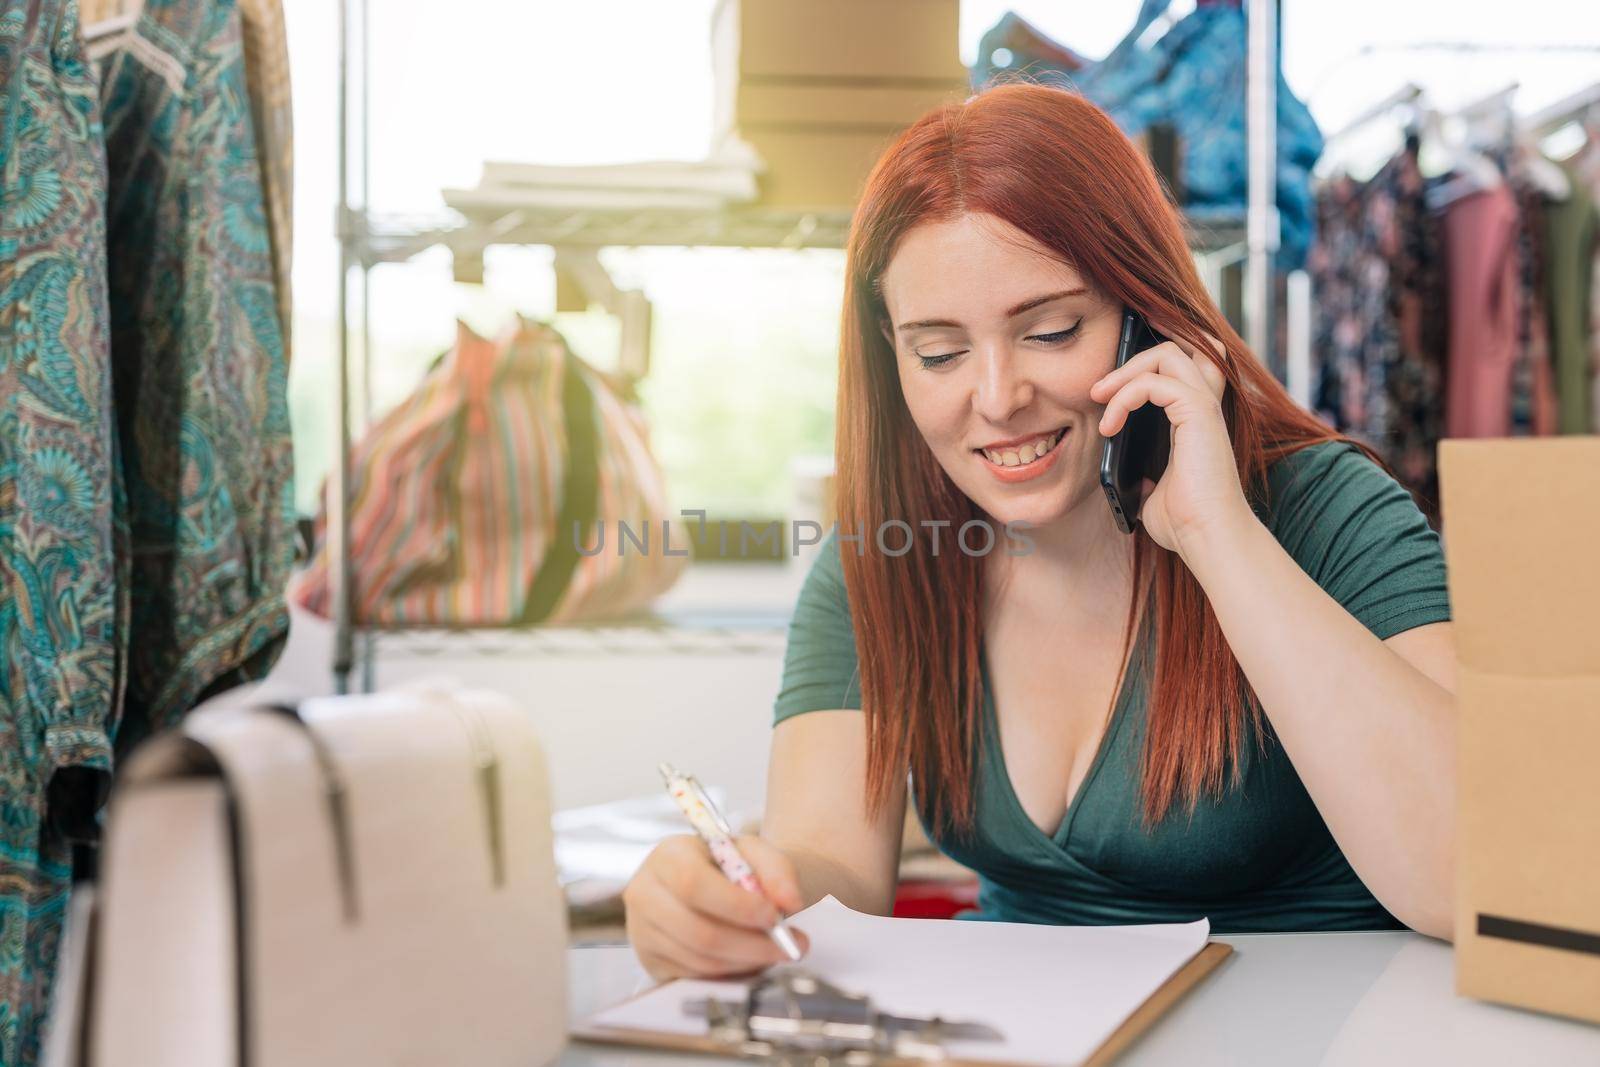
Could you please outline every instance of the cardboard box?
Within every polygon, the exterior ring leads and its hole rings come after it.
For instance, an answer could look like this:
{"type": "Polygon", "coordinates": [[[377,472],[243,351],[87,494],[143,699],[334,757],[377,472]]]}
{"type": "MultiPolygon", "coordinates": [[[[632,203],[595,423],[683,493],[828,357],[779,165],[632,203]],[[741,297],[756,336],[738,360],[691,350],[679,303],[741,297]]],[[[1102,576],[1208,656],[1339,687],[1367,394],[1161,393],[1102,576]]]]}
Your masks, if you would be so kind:
{"type": "Polygon", "coordinates": [[[966,81],[927,83],[888,82],[871,87],[832,81],[796,86],[756,82],[742,82],[735,91],[732,109],[721,121],[718,132],[734,128],[747,133],[759,129],[835,127],[840,128],[878,127],[901,130],[942,103],[963,100],[971,93],[966,81]]]}
{"type": "Polygon", "coordinates": [[[1440,464],[1445,545],[1458,653],[1459,763],[1458,890],[1455,934],[1457,989],[1460,994],[1600,1022],[1600,437],[1442,442],[1440,464]]]}
{"type": "Polygon", "coordinates": [[[895,134],[944,101],[964,99],[970,92],[968,74],[958,55],[958,0],[721,0],[713,15],[714,137],[739,137],[755,148],[768,167],[761,180],[760,203],[774,208],[850,209],[871,166],[895,134]]]}
{"type": "Polygon", "coordinates": [[[722,135],[738,137],[755,149],[767,168],[758,178],[758,203],[772,207],[839,210],[852,208],[874,163],[896,136],[925,113],[947,100],[964,99],[965,86],[939,88],[886,86],[868,89],[818,84],[796,90],[745,86],[737,92],[744,117],[722,135]]]}
{"type": "Polygon", "coordinates": [[[848,79],[957,81],[968,77],[959,57],[959,0],[721,0],[712,16],[713,61],[720,82],[728,75],[737,75],[734,80],[843,78],[848,79]]]}
{"type": "Polygon", "coordinates": [[[852,208],[873,165],[900,131],[880,128],[860,131],[816,130],[752,131],[741,135],[764,159],[767,169],[759,178],[762,205],[794,209],[838,210],[852,208]]]}

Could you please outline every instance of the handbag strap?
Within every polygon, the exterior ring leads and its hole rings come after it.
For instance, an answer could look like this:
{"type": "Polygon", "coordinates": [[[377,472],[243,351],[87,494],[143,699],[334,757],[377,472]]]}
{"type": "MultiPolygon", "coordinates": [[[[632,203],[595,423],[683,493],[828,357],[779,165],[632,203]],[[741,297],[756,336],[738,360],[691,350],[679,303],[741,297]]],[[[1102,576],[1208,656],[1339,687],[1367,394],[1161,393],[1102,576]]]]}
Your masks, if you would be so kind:
{"type": "Polygon", "coordinates": [[[344,779],[329,748],[306,720],[297,706],[284,703],[268,703],[261,706],[266,710],[277,713],[300,728],[312,750],[323,782],[324,800],[334,851],[335,868],[339,879],[342,915],[346,924],[355,924],[359,917],[358,899],[348,797],[344,779]]]}
{"type": "Polygon", "coordinates": [[[575,572],[579,557],[578,545],[587,543],[598,513],[599,477],[599,434],[597,406],[584,362],[567,348],[563,368],[562,407],[567,441],[563,498],[556,518],[554,535],[550,549],[535,575],[520,622],[525,625],[535,625],[545,620],[555,608],[575,572]]]}

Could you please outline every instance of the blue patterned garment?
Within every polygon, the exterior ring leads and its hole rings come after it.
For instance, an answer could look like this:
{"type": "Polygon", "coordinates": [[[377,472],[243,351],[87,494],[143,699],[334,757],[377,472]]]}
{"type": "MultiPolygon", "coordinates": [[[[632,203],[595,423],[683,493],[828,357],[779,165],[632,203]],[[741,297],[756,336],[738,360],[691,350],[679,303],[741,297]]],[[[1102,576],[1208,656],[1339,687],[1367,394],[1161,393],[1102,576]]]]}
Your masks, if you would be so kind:
{"type": "Polygon", "coordinates": [[[0,608],[0,1064],[19,1065],[35,1062],[71,875],[70,845],[47,812],[47,798],[69,788],[92,809],[99,803],[109,771],[121,634],[113,558],[114,436],[108,351],[104,200],[106,177],[96,82],[82,49],[74,0],[2,0],[0,9],[0,170],[0,608]]]}
{"type": "MultiPolygon", "coordinates": [[[[1215,225],[1242,221],[1247,206],[1247,20],[1240,0],[1203,0],[1150,45],[1140,41],[1171,5],[1171,0],[1144,0],[1133,28],[1103,60],[1070,70],[1041,48],[1038,54],[1013,53],[1005,68],[995,66],[994,49],[1006,27],[1004,20],[985,36],[970,75],[978,88],[992,76],[1020,70],[1041,82],[1073,88],[1102,108],[1132,137],[1158,122],[1172,123],[1180,137],[1185,214],[1197,225],[1215,225]]],[[[1284,81],[1280,66],[1277,83],[1277,204],[1280,216],[1280,270],[1301,267],[1313,236],[1314,214],[1309,175],[1323,148],[1323,137],[1309,111],[1284,81]]]]}
{"type": "Polygon", "coordinates": [[[131,626],[126,703],[115,747],[121,753],[142,736],[171,725],[206,695],[264,675],[282,647],[289,623],[283,593],[293,561],[294,510],[286,364],[272,255],[245,73],[240,16],[234,0],[146,0],[136,30],[141,42],[110,57],[101,78],[109,184],[107,211],[112,352],[131,553],[131,626]]]}
{"type": "Polygon", "coordinates": [[[0,0],[0,304],[0,1067],[36,1063],[72,871],[70,843],[93,838],[113,760],[142,736],[171,724],[208,693],[265,674],[288,629],[283,593],[292,559],[293,510],[285,358],[243,66],[239,16],[232,0],[146,0],[133,43],[108,59],[98,83],[83,54],[76,0],[0,0]]]}

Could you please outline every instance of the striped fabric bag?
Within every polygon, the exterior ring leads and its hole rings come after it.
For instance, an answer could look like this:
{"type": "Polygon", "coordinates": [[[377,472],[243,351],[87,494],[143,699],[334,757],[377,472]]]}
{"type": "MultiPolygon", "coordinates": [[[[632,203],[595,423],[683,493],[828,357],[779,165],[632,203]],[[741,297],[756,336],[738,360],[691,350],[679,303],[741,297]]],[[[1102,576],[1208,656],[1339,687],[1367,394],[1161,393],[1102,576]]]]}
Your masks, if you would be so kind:
{"type": "MultiPolygon", "coordinates": [[[[413,394],[374,426],[352,450],[351,548],[355,625],[384,628],[513,626],[614,618],[638,612],[674,584],[687,563],[681,541],[668,556],[660,537],[668,506],[662,473],[649,447],[647,429],[630,387],[582,362],[552,327],[522,318],[510,332],[495,340],[484,339],[460,323],[456,347],[441,357],[413,394]],[[648,551],[618,537],[622,522],[642,540],[649,529],[648,551]]],[[[317,551],[290,594],[302,607],[328,618],[333,614],[324,512],[317,520],[317,551]]]]}

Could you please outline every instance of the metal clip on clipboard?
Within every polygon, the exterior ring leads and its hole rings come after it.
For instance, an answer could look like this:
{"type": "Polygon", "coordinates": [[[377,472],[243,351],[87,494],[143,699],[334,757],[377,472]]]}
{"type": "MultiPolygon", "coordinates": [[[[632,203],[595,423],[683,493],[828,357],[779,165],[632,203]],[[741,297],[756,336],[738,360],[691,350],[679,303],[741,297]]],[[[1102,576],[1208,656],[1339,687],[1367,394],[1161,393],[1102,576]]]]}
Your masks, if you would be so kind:
{"type": "Polygon", "coordinates": [[[685,1003],[684,1012],[708,1020],[708,1035],[734,1053],[774,1064],[813,1067],[859,1067],[885,1060],[944,1060],[946,1039],[1001,1040],[1001,1033],[982,1023],[896,1016],[876,1010],[867,996],[848,993],[801,968],[780,968],[753,982],[743,1002],[709,997],[685,1003]]]}

